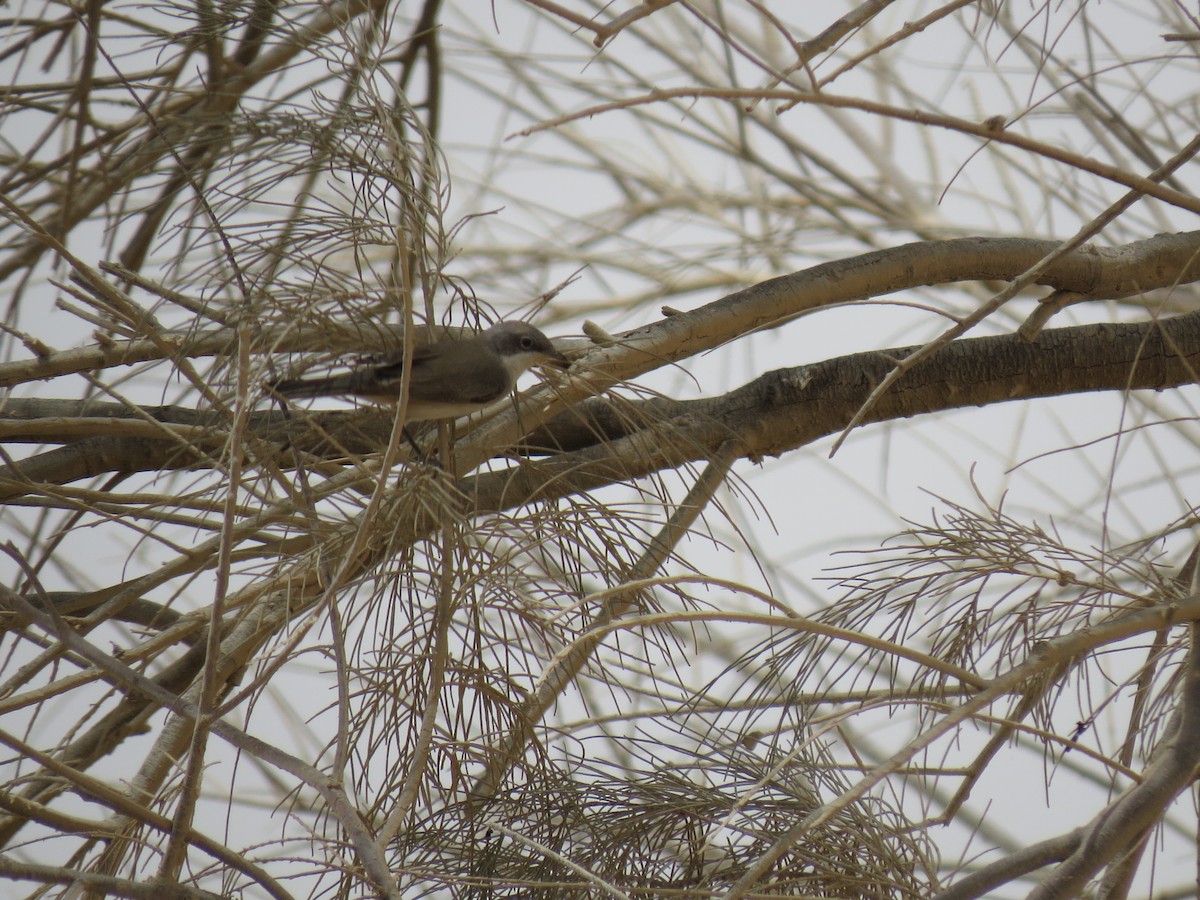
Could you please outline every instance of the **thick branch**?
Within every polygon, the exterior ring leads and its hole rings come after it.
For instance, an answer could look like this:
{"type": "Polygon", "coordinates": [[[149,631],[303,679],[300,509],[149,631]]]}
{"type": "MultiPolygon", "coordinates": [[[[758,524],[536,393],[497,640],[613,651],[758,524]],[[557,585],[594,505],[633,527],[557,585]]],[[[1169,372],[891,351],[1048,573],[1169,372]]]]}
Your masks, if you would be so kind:
{"type": "MultiPolygon", "coordinates": [[[[606,459],[622,461],[601,483],[648,474],[663,465],[706,458],[730,435],[737,436],[747,457],[777,456],[842,429],[875,385],[911,347],[849,355],[807,366],[772,371],[720,397],[691,401],[652,400],[626,404],[596,398],[569,409],[527,438],[527,445],[568,454],[546,464],[563,474],[575,470],[589,487],[597,487],[585,469],[606,459]],[[669,453],[654,452],[640,460],[622,449],[601,446],[666,422],[676,434],[669,453]]],[[[904,378],[872,411],[871,422],[886,421],[965,407],[1093,391],[1160,390],[1195,383],[1200,369],[1200,312],[1156,322],[1092,325],[1046,330],[1031,344],[1014,335],[968,339],[956,342],[904,378]]],[[[0,474],[18,480],[0,489],[0,495],[24,493],[33,483],[66,481],[111,472],[193,467],[203,456],[184,452],[179,442],[138,437],[93,438],[31,458],[0,474]]],[[[390,411],[324,412],[292,420],[272,411],[256,414],[250,421],[262,444],[299,449],[310,455],[331,458],[370,453],[383,445],[391,425],[390,411]]],[[[40,400],[13,401],[5,408],[0,430],[20,422],[23,439],[49,441],[54,435],[38,432],[26,418],[40,400]]],[[[198,420],[195,411],[164,407],[149,411],[161,421],[192,425],[198,420]]],[[[120,408],[93,404],[85,411],[108,417],[120,408]]],[[[220,448],[223,432],[217,432],[204,446],[220,448]]],[[[291,457],[281,452],[277,464],[288,466],[291,457]]]]}

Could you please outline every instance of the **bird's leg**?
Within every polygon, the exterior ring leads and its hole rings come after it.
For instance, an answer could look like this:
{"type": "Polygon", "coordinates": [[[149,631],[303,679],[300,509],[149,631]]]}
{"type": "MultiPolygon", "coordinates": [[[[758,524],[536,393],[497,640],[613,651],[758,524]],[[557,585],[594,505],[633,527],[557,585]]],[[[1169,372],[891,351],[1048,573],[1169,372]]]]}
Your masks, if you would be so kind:
{"type": "Polygon", "coordinates": [[[414,452],[414,458],[419,462],[423,464],[427,464],[431,462],[436,462],[424,452],[407,425],[403,425],[402,430],[403,434],[414,452]]]}
{"type": "Polygon", "coordinates": [[[445,468],[436,456],[427,453],[422,449],[406,424],[402,429],[404,435],[414,452],[414,459],[419,463],[423,465],[429,465],[441,470],[445,468]]]}

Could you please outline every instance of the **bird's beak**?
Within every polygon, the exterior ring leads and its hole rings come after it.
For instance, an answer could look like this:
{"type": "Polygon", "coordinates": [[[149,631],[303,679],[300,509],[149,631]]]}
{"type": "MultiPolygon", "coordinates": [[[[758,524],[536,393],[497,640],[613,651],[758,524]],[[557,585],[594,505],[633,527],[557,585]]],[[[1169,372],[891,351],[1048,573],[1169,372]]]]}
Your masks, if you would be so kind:
{"type": "Polygon", "coordinates": [[[560,369],[566,369],[570,367],[571,363],[562,353],[555,351],[551,354],[544,354],[541,361],[537,364],[560,369]]]}

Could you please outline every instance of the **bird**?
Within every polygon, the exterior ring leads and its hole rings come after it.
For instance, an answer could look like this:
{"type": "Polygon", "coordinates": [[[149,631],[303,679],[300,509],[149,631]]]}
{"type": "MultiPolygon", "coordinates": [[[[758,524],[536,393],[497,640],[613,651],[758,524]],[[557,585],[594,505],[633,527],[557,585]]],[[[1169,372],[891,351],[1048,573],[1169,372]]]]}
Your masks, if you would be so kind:
{"type": "MultiPolygon", "coordinates": [[[[514,390],[519,376],[534,366],[549,365],[565,370],[571,364],[540,330],[524,321],[500,322],[472,337],[444,340],[413,349],[405,419],[406,423],[455,418],[478,411],[514,390]]],[[[331,396],[354,396],[380,403],[399,403],[404,361],[403,354],[398,354],[339,375],[281,380],[267,385],[272,392],[292,399],[331,396]]]]}

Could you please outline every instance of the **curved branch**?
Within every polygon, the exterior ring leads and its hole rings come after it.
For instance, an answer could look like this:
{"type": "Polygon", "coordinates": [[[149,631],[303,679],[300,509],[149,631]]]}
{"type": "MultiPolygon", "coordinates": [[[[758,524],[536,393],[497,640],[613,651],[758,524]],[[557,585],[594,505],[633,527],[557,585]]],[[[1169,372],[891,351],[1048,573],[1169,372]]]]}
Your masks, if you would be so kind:
{"type": "Polygon", "coordinates": [[[933,900],[970,900],[988,896],[990,892],[1045,866],[1065,859],[1081,845],[1085,837],[1084,829],[1078,828],[1070,832],[1035,844],[1008,855],[957,881],[950,887],[933,896],[933,900]]]}
{"type": "MultiPolygon", "coordinates": [[[[970,238],[916,242],[822,264],[755,284],[698,308],[620,335],[618,346],[588,354],[588,368],[612,384],[717,347],[752,332],[777,327],[799,315],[830,306],[911,289],[966,281],[1015,279],[1059,247],[1059,242],[1018,238],[970,238]]],[[[1086,245],[1058,259],[1040,274],[1034,283],[1096,299],[1115,299],[1200,280],[1200,232],[1161,235],[1115,248],[1086,245]]],[[[237,346],[232,328],[198,334],[162,333],[159,340],[117,341],[57,352],[38,351],[34,359],[0,363],[0,388],[58,376],[165,359],[164,345],[189,358],[232,354],[237,346]]],[[[268,351],[349,349],[348,340],[359,341],[358,348],[381,349],[383,337],[402,343],[394,327],[379,325],[331,336],[328,329],[299,329],[287,325],[265,329],[258,345],[268,351]]]]}

